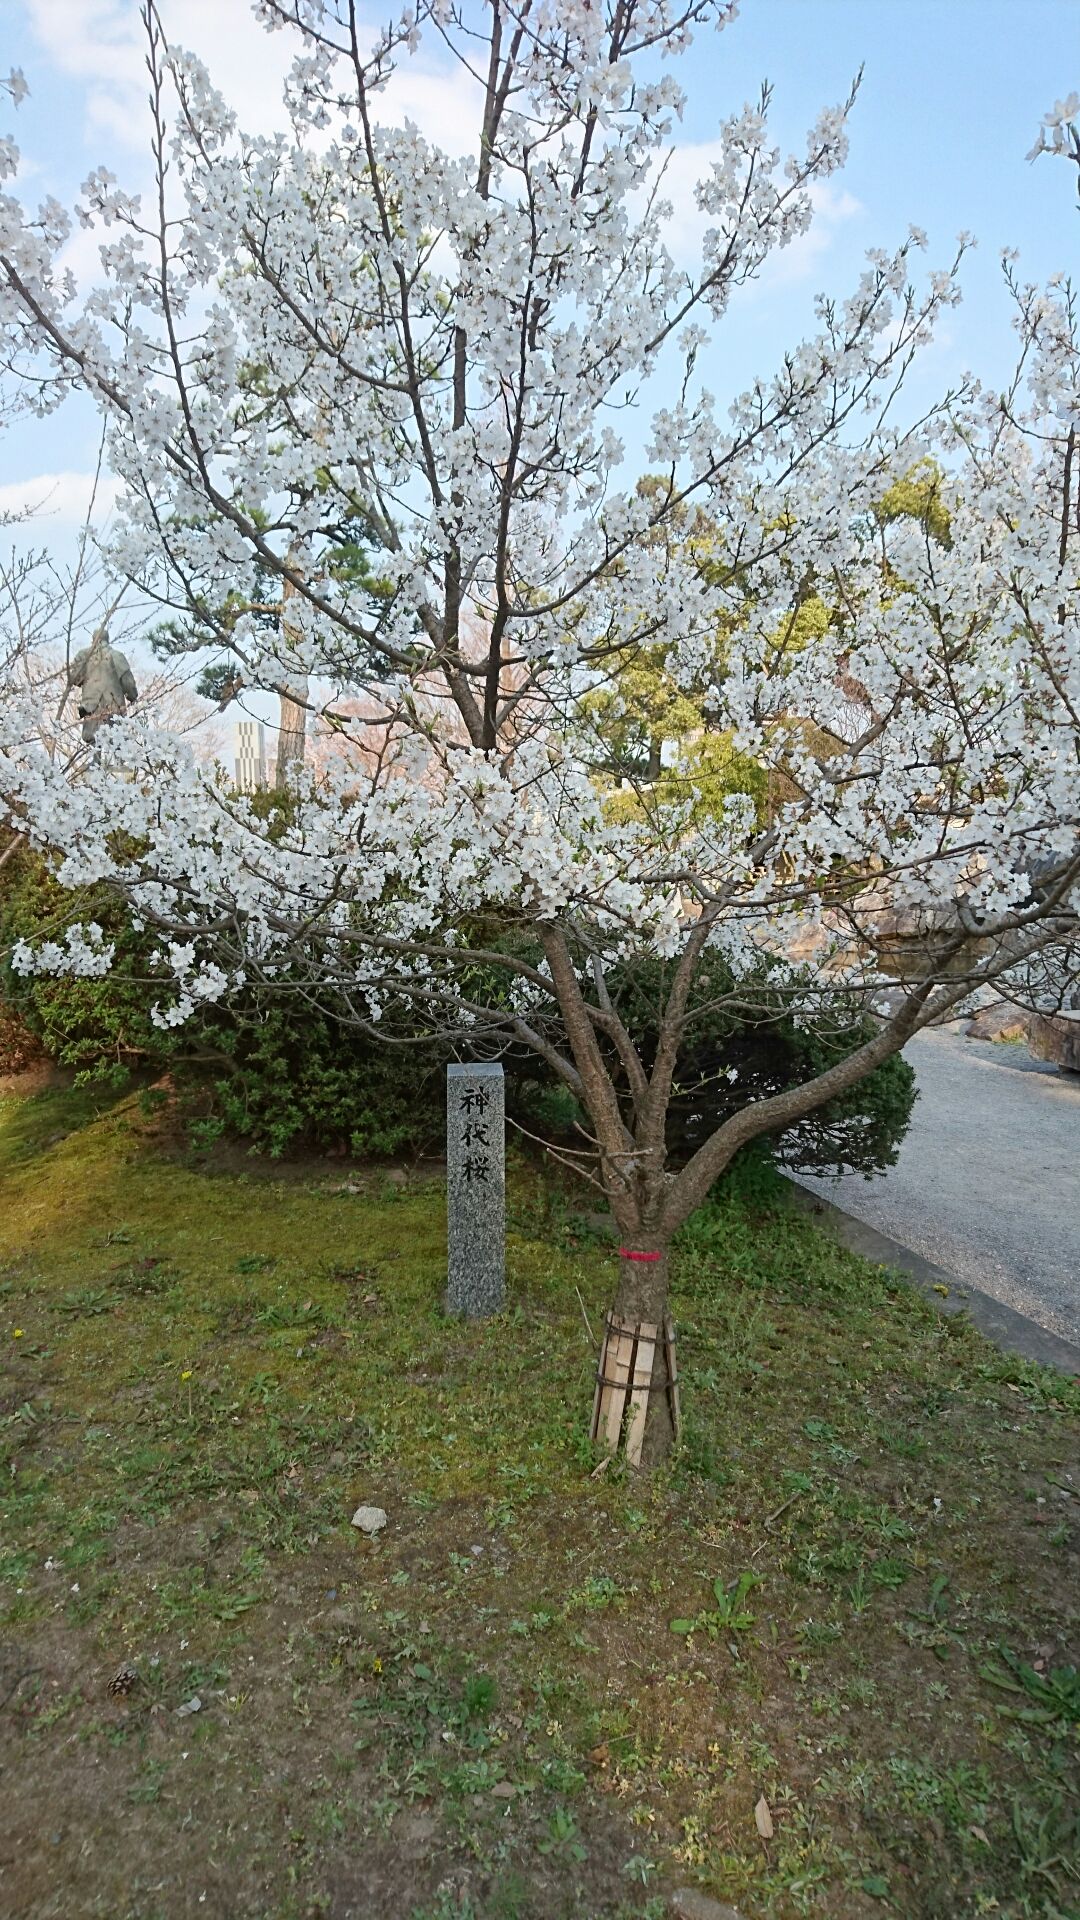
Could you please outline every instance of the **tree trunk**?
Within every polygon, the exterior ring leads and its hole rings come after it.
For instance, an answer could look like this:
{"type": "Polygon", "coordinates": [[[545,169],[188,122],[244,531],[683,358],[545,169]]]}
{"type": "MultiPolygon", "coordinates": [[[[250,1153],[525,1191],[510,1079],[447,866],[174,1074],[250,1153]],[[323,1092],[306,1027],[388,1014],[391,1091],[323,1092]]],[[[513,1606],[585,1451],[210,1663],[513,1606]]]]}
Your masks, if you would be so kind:
{"type": "MultiPolygon", "coordinates": [[[[305,674],[286,684],[280,694],[279,733],[274,784],[280,789],[288,785],[292,768],[303,767],[306,753],[306,722],[309,685],[308,678],[305,674]]],[[[282,590],[281,625],[283,637],[288,638],[289,624],[288,606],[297,589],[291,580],[285,579],[282,590]]],[[[294,569],[299,569],[299,557],[294,547],[290,547],[287,560],[294,569]]]]}
{"type": "Polygon", "coordinates": [[[600,1355],[591,1434],[610,1455],[624,1450],[630,1465],[647,1469],[665,1459],[679,1435],[679,1414],[673,1325],[667,1312],[669,1248],[651,1236],[639,1235],[620,1248],[619,1277],[614,1304],[606,1322],[600,1355]]]}
{"type": "Polygon", "coordinates": [[[306,678],[294,687],[298,698],[294,701],[283,692],[280,697],[279,735],[275,771],[275,784],[280,789],[288,784],[291,769],[304,764],[306,749],[306,705],[308,685],[306,678]]]}

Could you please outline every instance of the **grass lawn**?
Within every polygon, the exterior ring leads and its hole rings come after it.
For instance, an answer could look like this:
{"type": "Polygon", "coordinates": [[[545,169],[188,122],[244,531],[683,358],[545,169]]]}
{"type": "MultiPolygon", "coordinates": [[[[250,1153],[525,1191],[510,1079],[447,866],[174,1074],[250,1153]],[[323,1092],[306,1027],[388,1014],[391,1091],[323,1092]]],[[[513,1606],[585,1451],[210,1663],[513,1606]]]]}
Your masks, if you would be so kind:
{"type": "Polygon", "coordinates": [[[685,1233],[676,1272],[686,1443],[671,1468],[648,1480],[594,1469],[586,1428],[600,1321],[615,1277],[610,1249],[522,1164],[512,1174],[508,1313],[470,1327],[441,1316],[444,1216],[439,1184],[341,1169],[215,1171],[178,1158],[137,1102],[56,1092],[0,1103],[0,1910],[8,1920],[178,1920],[179,1916],[428,1920],[660,1919],[674,1887],[696,1886],[756,1919],[1080,1915],[1080,1659],[1080,1388],[993,1351],[965,1322],[940,1318],[895,1276],[848,1255],[783,1205],[730,1197],[685,1233]],[[390,1524],[373,1540],[349,1527],[358,1503],[384,1506],[390,1524]],[[125,1666],[138,1675],[118,1698],[108,1684],[125,1666]]]}

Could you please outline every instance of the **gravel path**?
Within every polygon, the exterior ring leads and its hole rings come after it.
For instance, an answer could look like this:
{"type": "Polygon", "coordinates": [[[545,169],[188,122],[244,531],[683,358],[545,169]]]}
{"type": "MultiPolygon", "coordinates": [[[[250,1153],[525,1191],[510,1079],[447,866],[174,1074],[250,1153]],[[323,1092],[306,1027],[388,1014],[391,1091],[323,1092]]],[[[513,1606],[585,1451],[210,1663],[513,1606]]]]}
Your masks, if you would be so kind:
{"type": "Polygon", "coordinates": [[[857,1174],[836,1180],[802,1178],[800,1183],[913,1251],[1068,1340],[1080,1344],[1080,1076],[1063,1075],[1030,1059],[1023,1047],[968,1040],[952,1029],[934,1029],[915,1037],[904,1053],[916,1071],[919,1097],[896,1167],[868,1182],[857,1174]]]}

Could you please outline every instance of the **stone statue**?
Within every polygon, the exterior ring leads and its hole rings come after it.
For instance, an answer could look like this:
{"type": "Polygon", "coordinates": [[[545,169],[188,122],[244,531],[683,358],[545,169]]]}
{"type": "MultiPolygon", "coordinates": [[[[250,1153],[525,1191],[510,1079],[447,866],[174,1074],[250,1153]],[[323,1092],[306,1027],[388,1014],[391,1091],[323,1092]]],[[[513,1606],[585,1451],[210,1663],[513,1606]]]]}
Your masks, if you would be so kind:
{"type": "Polygon", "coordinates": [[[93,742],[100,728],[138,698],[138,689],[127,658],[109,644],[107,629],[102,627],[95,631],[90,647],[81,650],[70,666],[69,685],[80,690],[79,713],[83,720],[83,738],[88,744],[93,742]]]}

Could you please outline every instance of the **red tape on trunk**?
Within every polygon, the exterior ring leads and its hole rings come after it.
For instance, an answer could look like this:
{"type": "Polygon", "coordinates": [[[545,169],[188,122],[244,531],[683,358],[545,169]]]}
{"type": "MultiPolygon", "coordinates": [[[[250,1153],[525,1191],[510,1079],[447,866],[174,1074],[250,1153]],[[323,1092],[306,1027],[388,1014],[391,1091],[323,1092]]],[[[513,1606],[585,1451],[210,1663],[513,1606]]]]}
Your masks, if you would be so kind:
{"type": "Polygon", "coordinates": [[[628,1249],[624,1247],[618,1247],[619,1256],[632,1261],[652,1263],[661,1260],[663,1256],[660,1251],[637,1251],[628,1249]]]}

